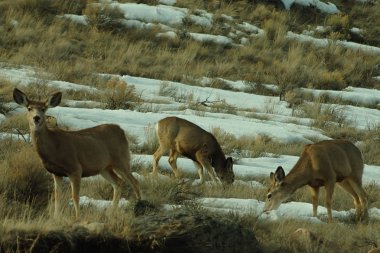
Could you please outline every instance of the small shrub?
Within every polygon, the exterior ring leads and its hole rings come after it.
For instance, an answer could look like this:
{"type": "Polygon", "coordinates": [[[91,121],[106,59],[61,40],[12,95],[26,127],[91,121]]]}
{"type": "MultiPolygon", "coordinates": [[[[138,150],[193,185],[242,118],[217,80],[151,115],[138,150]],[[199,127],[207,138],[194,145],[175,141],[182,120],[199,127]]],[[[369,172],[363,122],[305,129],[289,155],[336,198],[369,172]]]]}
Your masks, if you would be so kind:
{"type": "Polygon", "coordinates": [[[156,135],[155,126],[150,124],[144,128],[145,136],[145,140],[142,145],[141,148],[141,152],[149,154],[153,154],[157,149],[159,145],[158,143],[158,139],[156,135]]]}
{"type": "Polygon", "coordinates": [[[287,103],[288,103],[288,107],[292,108],[293,110],[297,107],[302,104],[303,100],[303,95],[301,91],[297,90],[292,90],[285,92],[284,98],[287,103]]]}
{"type": "Polygon", "coordinates": [[[10,111],[10,107],[5,104],[13,99],[12,96],[12,90],[14,86],[8,80],[0,78],[0,112],[1,114],[5,114],[10,111]]]}
{"type": "Polygon", "coordinates": [[[0,190],[1,194],[5,194],[7,199],[25,203],[32,203],[36,205],[36,207],[45,208],[50,198],[49,193],[51,192],[52,182],[51,176],[44,168],[41,161],[33,147],[29,144],[25,144],[18,149],[9,154],[6,158],[0,171],[1,175],[0,190]]]}
{"type": "Polygon", "coordinates": [[[161,82],[160,85],[158,95],[163,96],[172,97],[176,97],[178,92],[178,87],[174,86],[167,82],[161,82]]]}
{"type": "Polygon", "coordinates": [[[222,99],[218,101],[217,102],[212,104],[211,107],[211,112],[222,113],[235,114],[236,116],[237,112],[237,108],[232,105],[228,104],[225,100],[226,99],[222,99]]]}
{"type": "Polygon", "coordinates": [[[346,85],[343,74],[339,71],[323,71],[319,76],[319,80],[314,85],[315,88],[323,89],[342,90],[346,85]]]}
{"type": "Polygon", "coordinates": [[[273,8],[271,6],[263,4],[257,4],[252,13],[251,12],[252,17],[252,20],[258,20],[263,21],[272,17],[273,8]]]}
{"type": "Polygon", "coordinates": [[[337,32],[340,31],[347,31],[347,30],[349,27],[349,18],[347,14],[336,14],[334,15],[329,15],[326,20],[326,25],[332,27],[333,31],[337,32]]]}
{"type": "Polygon", "coordinates": [[[106,89],[104,95],[104,101],[106,105],[106,109],[133,109],[133,102],[140,101],[135,92],[135,89],[133,85],[129,85],[125,82],[117,78],[113,78],[106,82],[106,89]]]}
{"type": "Polygon", "coordinates": [[[266,98],[264,102],[263,109],[264,112],[270,114],[275,114],[275,111],[278,106],[277,106],[279,102],[278,103],[277,98],[266,98]]]}
{"type": "Polygon", "coordinates": [[[287,21],[288,17],[286,13],[277,12],[273,11],[272,14],[271,18],[264,21],[262,26],[265,32],[266,37],[269,41],[273,42],[278,46],[283,44],[286,40],[286,34],[288,30],[287,21]]]}
{"type": "Polygon", "coordinates": [[[21,113],[22,114],[17,114],[6,117],[4,121],[0,123],[0,131],[17,134],[21,134],[25,135],[29,133],[29,126],[25,114],[21,113]]]}
{"type": "Polygon", "coordinates": [[[234,148],[238,148],[240,147],[236,146],[236,137],[232,134],[225,131],[219,127],[213,127],[210,132],[214,135],[220,145],[225,153],[230,153],[234,148]]]}
{"type": "Polygon", "coordinates": [[[124,14],[117,8],[113,7],[109,4],[101,4],[91,3],[86,6],[83,12],[84,15],[86,15],[88,24],[99,29],[113,31],[120,31],[125,29],[125,27],[120,20],[124,18],[124,14]]]}
{"type": "Polygon", "coordinates": [[[45,0],[17,0],[13,2],[19,8],[26,12],[30,12],[35,13],[42,16],[43,17],[48,15],[46,14],[56,14],[56,10],[54,7],[53,2],[55,1],[45,0]]]}
{"type": "Polygon", "coordinates": [[[232,90],[232,87],[225,81],[219,78],[215,79],[213,79],[211,83],[210,82],[209,87],[214,88],[225,90],[232,90]]]}
{"type": "Polygon", "coordinates": [[[305,117],[313,118],[313,126],[316,127],[327,130],[328,129],[333,129],[339,127],[348,127],[351,125],[346,116],[344,107],[325,104],[323,104],[316,102],[318,103],[305,103],[300,107],[305,117]]]}
{"type": "Polygon", "coordinates": [[[375,134],[372,135],[374,136],[369,136],[361,142],[360,141],[359,147],[362,152],[364,159],[365,163],[368,164],[380,165],[380,136],[379,131],[375,134]]]}

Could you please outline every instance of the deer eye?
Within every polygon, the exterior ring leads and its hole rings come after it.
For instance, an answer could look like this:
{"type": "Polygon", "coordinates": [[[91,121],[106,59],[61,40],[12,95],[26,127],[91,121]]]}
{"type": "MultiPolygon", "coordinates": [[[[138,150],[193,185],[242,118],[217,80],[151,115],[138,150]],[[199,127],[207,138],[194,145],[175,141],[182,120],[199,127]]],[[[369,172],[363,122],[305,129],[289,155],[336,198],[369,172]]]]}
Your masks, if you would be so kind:
{"type": "Polygon", "coordinates": [[[267,196],[268,201],[270,198],[271,200],[272,195],[270,192],[267,196]]]}
{"type": "Polygon", "coordinates": [[[46,108],[42,108],[41,111],[44,112],[46,111],[46,108]]]}
{"type": "Polygon", "coordinates": [[[27,110],[30,111],[33,109],[30,107],[28,107],[27,110]]]}

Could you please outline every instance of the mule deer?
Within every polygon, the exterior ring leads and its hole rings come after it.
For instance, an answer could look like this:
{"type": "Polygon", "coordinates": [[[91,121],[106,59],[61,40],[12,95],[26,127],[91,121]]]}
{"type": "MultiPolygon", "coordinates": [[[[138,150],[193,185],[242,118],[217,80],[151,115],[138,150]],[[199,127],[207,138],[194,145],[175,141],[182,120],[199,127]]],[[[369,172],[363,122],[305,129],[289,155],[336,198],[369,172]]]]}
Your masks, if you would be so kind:
{"type": "Polygon", "coordinates": [[[232,158],[230,157],[226,158],[219,144],[213,135],[196,125],[184,119],[176,117],[168,117],[159,121],[156,126],[156,132],[159,142],[159,147],[153,155],[153,174],[158,174],[158,163],[163,154],[169,150],[169,163],[171,166],[176,177],[179,177],[179,173],[177,168],[176,161],[179,155],[182,155],[194,161],[194,163],[197,168],[201,183],[204,183],[203,168],[205,168],[213,181],[217,181],[217,180],[214,174],[213,167],[215,168],[215,172],[222,182],[229,184],[232,184],[234,180],[233,165],[232,158]]]}
{"type": "Polygon", "coordinates": [[[47,171],[53,174],[54,182],[55,204],[54,215],[56,217],[60,209],[60,205],[63,177],[69,177],[72,190],[72,197],[77,218],[79,218],[79,200],[80,182],[82,177],[94,176],[99,174],[112,184],[114,191],[112,204],[114,208],[118,205],[121,194],[122,186],[127,179],[131,185],[138,200],[140,197],[139,183],[133,176],[130,169],[130,154],[128,142],[123,131],[118,125],[110,124],[105,124],[77,131],[65,131],[57,128],[51,129],[46,126],[46,114],[47,109],[59,105],[61,101],[62,93],[58,91],[45,101],[32,101],[21,91],[15,87],[13,93],[13,97],[15,102],[26,107],[28,111],[27,114],[32,141],[47,171]]]}
{"type": "Polygon", "coordinates": [[[324,186],[326,194],[325,199],[325,205],[327,209],[329,221],[332,221],[332,215],[331,204],[334,187],[336,182],[353,197],[356,210],[356,220],[368,219],[367,197],[365,192],[362,187],[363,161],[360,150],[351,142],[343,140],[326,140],[313,144],[306,145],[298,161],[290,172],[285,177],[285,172],[281,166],[278,167],[275,173],[270,173],[271,185],[268,192],[264,210],[267,211],[277,209],[283,201],[289,198],[292,193],[299,188],[305,185],[309,185],[311,190],[313,209],[313,216],[317,216],[319,187],[324,186]]]}

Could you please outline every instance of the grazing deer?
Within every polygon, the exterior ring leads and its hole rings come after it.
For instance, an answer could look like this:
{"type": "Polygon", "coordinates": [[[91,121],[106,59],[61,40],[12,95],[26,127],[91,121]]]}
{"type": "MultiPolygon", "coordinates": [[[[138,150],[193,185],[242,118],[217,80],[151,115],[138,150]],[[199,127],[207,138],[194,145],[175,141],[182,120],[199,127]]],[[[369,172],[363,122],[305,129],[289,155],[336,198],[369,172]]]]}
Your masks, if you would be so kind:
{"type": "Polygon", "coordinates": [[[343,140],[326,140],[314,144],[306,145],[298,161],[290,172],[286,176],[282,166],[278,167],[275,173],[270,173],[271,185],[268,191],[267,198],[264,209],[266,211],[277,209],[283,201],[289,198],[291,194],[304,185],[310,186],[312,196],[313,212],[313,216],[316,217],[317,213],[319,188],[324,185],[326,194],[325,199],[325,205],[327,209],[329,222],[332,218],[331,202],[335,184],[336,182],[353,197],[356,210],[356,220],[368,219],[367,197],[365,192],[362,187],[363,161],[360,150],[351,142],[343,140]]]}
{"type": "Polygon", "coordinates": [[[63,177],[69,177],[72,190],[72,197],[77,218],[79,218],[79,200],[80,182],[82,177],[94,176],[99,174],[112,184],[114,190],[112,207],[115,207],[118,205],[121,194],[122,186],[127,179],[131,184],[137,199],[140,199],[139,183],[133,176],[130,169],[130,154],[128,142],[123,131],[118,125],[110,124],[105,124],[77,131],[65,131],[57,128],[51,129],[46,126],[46,114],[47,109],[59,105],[61,101],[62,93],[58,91],[45,101],[32,101],[21,91],[15,87],[13,93],[13,97],[15,102],[26,107],[28,111],[27,114],[32,141],[47,171],[53,174],[55,190],[55,205],[54,216],[57,217],[60,207],[60,203],[63,177]]]}
{"type": "Polygon", "coordinates": [[[159,147],[153,155],[153,174],[157,175],[158,171],[158,163],[163,154],[169,150],[170,151],[168,160],[176,177],[179,177],[179,173],[177,167],[176,162],[178,155],[182,155],[194,161],[194,163],[197,168],[201,183],[204,183],[203,168],[205,168],[213,181],[217,181],[213,170],[213,166],[217,175],[221,181],[227,184],[232,184],[234,180],[233,166],[232,157],[226,158],[219,144],[213,135],[196,125],[184,119],[176,117],[168,117],[159,121],[156,126],[156,132],[159,142],[159,147]]]}

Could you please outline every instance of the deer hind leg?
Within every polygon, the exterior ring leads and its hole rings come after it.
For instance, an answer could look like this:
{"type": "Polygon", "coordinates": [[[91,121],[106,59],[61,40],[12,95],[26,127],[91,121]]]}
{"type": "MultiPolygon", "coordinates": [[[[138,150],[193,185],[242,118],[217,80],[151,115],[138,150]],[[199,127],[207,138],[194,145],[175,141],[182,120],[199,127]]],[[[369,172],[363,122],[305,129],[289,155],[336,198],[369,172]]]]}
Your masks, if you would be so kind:
{"type": "Polygon", "coordinates": [[[313,211],[313,217],[317,217],[318,202],[319,196],[319,187],[310,187],[312,199],[313,211]]]}
{"type": "Polygon", "coordinates": [[[195,161],[194,160],[194,164],[197,169],[198,174],[200,179],[200,184],[203,184],[205,181],[204,176],[203,167],[199,162],[195,161]]]}
{"type": "Polygon", "coordinates": [[[161,144],[159,147],[153,155],[153,167],[152,174],[156,176],[158,175],[158,165],[159,161],[164,153],[165,151],[165,150],[161,144]]]}
{"type": "Polygon", "coordinates": [[[54,184],[54,218],[56,218],[58,217],[60,212],[61,212],[61,208],[60,204],[62,200],[62,187],[63,177],[57,176],[53,174],[54,184]]]}
{"type": "Polygon", "coordinates": [[[171,149],[170,152],[169,156],[168,161],[172,168],[174,174],[176,178],[178,178],[180,177],[180,173],[177,167],[177,159],[179,154],[178,153],[175,149],[171,149]]]}
{"type": "Polygon", "coordinates": [[[337,184],[340,186],[352,196],[353,198],[354,203],[356,211],[356,220],[360,219],[362,208],[359,196],[353,188],[348,180],[350,179],[346,179],[341,182],[337,184]]]}
{"type": "Polygon", "coordinates": [[[362,211],[359,217],[357,216],[358,221],[361,220],[367,220],[368,218],[368,204],[367,195],[361,185],[361,182],[359,183],[352,179],[349,179],[348,181],[351,186],[358,196],[360,201],[361,209],[362,211]]]}
{"type": "Polygon", "coordinates": [[[80,185],[81,177],[81,173],[76,173],[78,174],[71,175],[69,176],[72,192],[72,198],[75,210],[77,220],[79,218],[80,214],[79,199],[80,185]]]}
{"type": "Polygon", "coordinates": [[[124,181],[128,181],[132,187],[133,190],[135,195],[136,199],[139,200],[141,199],[140,186],[140,185],[138,181],[132,174],[130,168],[129,162],[126,162],[122,161],[122,162],[116,165],[114,169],[114,172],[121,177],[124,181]]]}
{"type": "Polygon", "coordinates": [[[325,206],[327,210],[328,215],[328,219],[331,223],[332,219],[332,198],[334,191],[335,180],[333,181],[327,181],[325,184],[325,193],[326,191],[325,200],[325,206]]]}
{"type": "Polygon", "coordinates": [[[125,181],[120,178],[113,170],[109,169],[108,169],[101,172],[101,176],[107,180],[109,182],[110,182],[114,190],[113,196],[112,207],[115,208],[118,206],[121,197],[122,185],[123,185],[125,181]]]}

